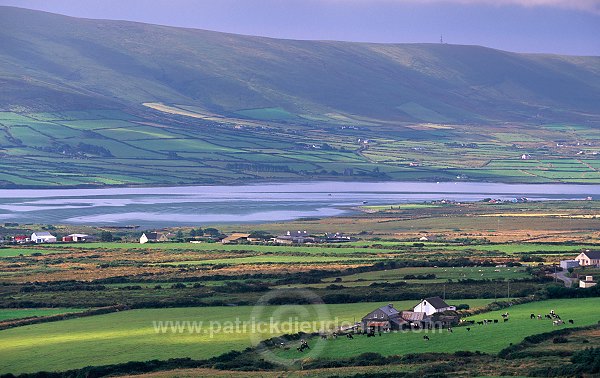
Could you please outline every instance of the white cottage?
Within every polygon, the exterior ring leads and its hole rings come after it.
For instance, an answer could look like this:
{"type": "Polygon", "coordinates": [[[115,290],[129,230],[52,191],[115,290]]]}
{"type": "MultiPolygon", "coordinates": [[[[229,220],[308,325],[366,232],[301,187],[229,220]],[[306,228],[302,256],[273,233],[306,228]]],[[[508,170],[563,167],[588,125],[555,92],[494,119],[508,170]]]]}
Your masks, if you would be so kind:
{"type": "Polygon", "coordinates": [[[37,243],[53,243],[57,242],[57,238],[49,233],[50,232],[33,232],[31,236],[31,241],[37,243]]]}
{"type": "Polygon", "coordinates": [[[428,316],[436,313],[440,313],[446,311],[455,311],[457,307],[448,305],[442,298],[438,297],[431,297],[423,299],[419,304],[417,304],[413,309],[414,312],[420,312],[424,313],[428,316]]]}
{"type": "Polygon", "coordinates": [[[579,255],[574,259],[578,261],[580,266],[600,266],[600,251],[592,251],[586,250],[586,251],[579,254],[579,255]]]}

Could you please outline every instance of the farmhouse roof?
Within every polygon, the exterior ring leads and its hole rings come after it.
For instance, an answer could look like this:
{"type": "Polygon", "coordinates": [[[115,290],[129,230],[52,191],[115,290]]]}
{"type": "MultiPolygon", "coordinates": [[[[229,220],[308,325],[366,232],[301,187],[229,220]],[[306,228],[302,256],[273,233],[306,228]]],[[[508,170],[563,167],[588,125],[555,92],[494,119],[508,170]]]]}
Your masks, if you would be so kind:
{"type": "Polygon", "coordinates": [[[35,235],[39,237],[53,237],[53,234],[52,236],[49,232],[45,231],[42,231],[44,232],[34,232],[35,235]]]}
{"type": "Polygon", "coordinates": [[[436,297],[432,297],[426,298],[424,300],[431,304],[434,308],[439,309],[449,307],[449,305],[441,298],[437,296],[436,297]]]}
{"type": "Polygon", "coordinates": [[[149,233],[144,233],[149,240],[157,240],[159,236],[160,235],[156,232],[147,232],[149,233]]]}
{"type": "Polygon", "coordinates": [[[71,234],[67,236],[70,237],[85,238],[89,236],[90,235],[84,234],[71,234]]]}
{"type": "Polygon", "coordinates": [[[390,304],[380,307],[380,310],[384,312],[386,315],[390,316],[394,316],[399,314],[399,311],[394,308],[392,304],[390,304]]]}
{"type": "Polygon", "coordinates": [[[588,258],[593,260],[600,259],[600,250],[596,251],[587,251],[583,252],[588,258]]]}
{"type": "Polygon", "coordinates": [[[249,237],[251,235],[247,233],[234,233],[229,236],[223,239],[222,242],[227,243],[227,242],[236,241],[240,239],[244,239],[249,237]]]}

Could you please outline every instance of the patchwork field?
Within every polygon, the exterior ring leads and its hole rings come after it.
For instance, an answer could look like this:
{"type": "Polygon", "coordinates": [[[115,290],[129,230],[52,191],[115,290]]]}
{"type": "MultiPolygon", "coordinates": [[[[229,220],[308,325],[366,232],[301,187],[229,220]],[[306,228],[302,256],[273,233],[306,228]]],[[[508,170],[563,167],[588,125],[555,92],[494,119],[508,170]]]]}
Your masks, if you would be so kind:
{"type": "MultiPolygon", "coordinates": [[[[584,126],[571,128],[567,137],[555,126],[533,132],[528,125],[517,125],[509,132],[499,126],[487,125],[494,132],[487,137],[464,125],[444,124],[403,124],[393,127],[375,122],[325,117],[319,126],[306,127],[306,119],[280,108],[239,109],[236,113],[240,118],[219,116],[191,106],[158,104],[145,104],[148,110],[129,113],[118,110],[88,110],[47,113],[26,113],[0,112],[0,150],[4,155],[3,163],[12,166],[11,175],[0,176],[3,186],[63,186],[145,184],[193,184],[269,180],[356,180],[443,181],[455,180],[539,183],[550,182],[599,183],[600,177],[596,156],[599,151],[590,141],[600,138],[596,128],[584,126]],[[521,154],[531,154],[531,159],[522,161],[521,154]],[[556,140],[561,140],[563,144],[548,148],[556,140]],[[149,168],[161,174],[147,176],[149,168]],[[29,166],[35,166],[40,175],[30,170],[29,166]]],[[[442,118],[415,103],[407,103],[402,108],[417,118],[442,118]]]]}

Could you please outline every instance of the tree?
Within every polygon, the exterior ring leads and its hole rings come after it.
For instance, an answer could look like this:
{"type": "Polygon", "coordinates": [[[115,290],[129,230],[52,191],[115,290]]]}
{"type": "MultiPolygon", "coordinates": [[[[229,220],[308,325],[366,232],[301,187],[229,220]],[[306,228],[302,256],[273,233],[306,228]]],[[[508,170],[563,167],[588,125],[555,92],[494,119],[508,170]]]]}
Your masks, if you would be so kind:
{"type": "Polygon", "coordinates": [[[103,242],[111,242],[115,239],[114,238],[111,232],[107,231],[102,231],[100,235],[100,240],[103,242]]]}
{"type": "Polygon", "coordinates": [[[182,231],[183,230],[178,230],[176,234],[176,238],[179,240],[183,240],[184,239],[184,235],[182,231]]]}
{"type": "Polygon", "coordinates": [[[214,237],[216,237],[220,235],[220,231],[215,228],[206,228],[205,230],[204,228],[204,233],[214,237]]]}
{"type": "Polygon", "coordinates": [[[190,237],[195,237],[197,236],[196,231],[195,229],[191,229],[189,233],[190,237]]]}

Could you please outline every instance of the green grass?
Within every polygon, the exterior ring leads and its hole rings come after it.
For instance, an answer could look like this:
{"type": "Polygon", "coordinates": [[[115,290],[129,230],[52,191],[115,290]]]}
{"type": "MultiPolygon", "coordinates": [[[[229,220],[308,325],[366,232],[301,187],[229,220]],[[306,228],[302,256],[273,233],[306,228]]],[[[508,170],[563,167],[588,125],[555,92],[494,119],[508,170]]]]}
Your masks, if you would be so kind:
{"type": "Polygon", "coordinates": [[[0,309],[0,321],[18,319],[25,318],[46,316],[53,315],[84,311],[84,309],[66,308],[28,308],[24,309],[0,309]]]}
{"type": "MultiPolygon", "coordinates": [[[[365,336],[358,336],[353,340],[342,338],[335,340],[328,340],[323,351],[319,357],[334,359],[353,356],[368,352],[376,352],[385,355],[400,355],[413,353],[470,351],[474,352],[497,353],[504,348],[522,341],[525,336],[556,330],[558,326],[553,326],[551,320],[530,320],[530,313],[545,314],[553,310],[565,320],[574,319],[575,325],[566,324],[559,327],[562,328],[595,324],[600,320],[600,314],[597,310],[600,306],[600,298],[586,298],[582,299],[568,299],[543,301],[514,306],[506,310],[492,312],[479,315],[471,318],[476,321],[484,319],[500,319],[499,323],[482,326],[478,325],[471,326],[471,332],[467,331],[465,327],[455,327],[452,333],[445,330],[441,332],[406,332],[385,334],[381,337],[369,338],[365,336]],[[510,315],[510,320],[504,324],[500,315],[508,311],[510,315]],[[430,341],[422,340],[425,333],[430,337],[430,341]]],[[[294,350],[286,352],[280,352],[280,357],[290,359],[298,358],[298,352],[294,350]]]]}
{"type": "Polygon", "coordinates": [[[0,248],[0,257],[15,257],[21,255],[28,256],[37,253],[45,254],[65,252],[59,249],[49,249],[27,248],[0,248]]]}
{"type": "MultiPolygon", "coordinates": [[[[344,285],[351,282],[363,285],[368,285],[373,282],[392,281],[405,281],[415,283],[423,283],[444,282],[448,280],[473,279],[477,280],[486,279],[491,279],[495,280],[502,279],[519,279],[531,277],[523,268],[468,267],[440,267],[436,268],[432,267],[416,267],[414,268],[404,268],[381,271],[366,272],[342,277],[342,282],[338,284],[344,285]],[[404,280],[403,277],[410,274],[417,275],[435,274],[437,279],[423,280],[404,280]]],[[[333,282],[334,278],[324,280],[328,282],[333,282]]]]}
{"type": "MultiPolygon", "coordinates": [[[[248,328],[237,333],[208,333],[210,321],[249,321],[255,314],[257,320],[268,320],[272,315],[276,320],[276,324],[287,323],[289,317],[301,316],[302,321],[330,320],[336,317],[341,321],[353,321],[385,303],[343,304],[311,306],[271,306],[260,308],[260,313],[253,314],[253,306],[227,307],[143,309],[34,325],[0,331],[1,342],[0,347],[0,373],[17,373],[41,371],[60,371],[92,365],[101,365],[132,361],[141,361],[179,357],[188,357],[197,359],[208,358],[232,350],[241,350],[252,345],[248,328]],[[152,321],[204,321],[200,333],[155,333],[152,321]]],[[[491,300],[449,301],[454,304],[468,303],[472,306],[483,306],[491,300]]],[[[415,301],[394,302],[397,308],[407,308],[414,305],[415,301]]],[[[277,335],[263,334],[264,338],[277,335]]]]}

